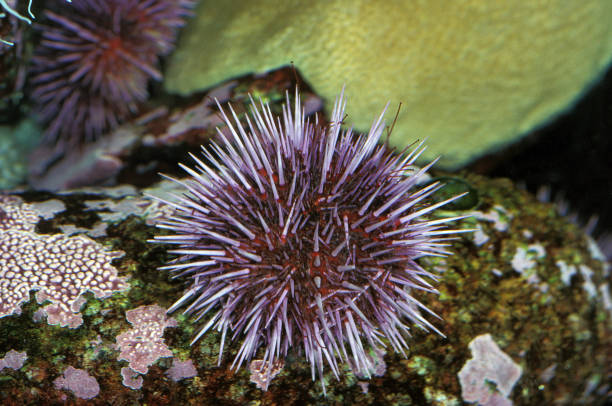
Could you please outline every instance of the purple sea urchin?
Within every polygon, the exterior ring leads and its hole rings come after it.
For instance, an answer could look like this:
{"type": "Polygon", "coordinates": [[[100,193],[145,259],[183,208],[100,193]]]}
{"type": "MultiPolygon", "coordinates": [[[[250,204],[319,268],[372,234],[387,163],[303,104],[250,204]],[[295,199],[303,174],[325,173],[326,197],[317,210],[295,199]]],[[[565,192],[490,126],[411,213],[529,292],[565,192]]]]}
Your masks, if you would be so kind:
{"type": "Polygon", "coordinates": [[[32,87],[31,98],[35,101],[40,120],[47,123],[45,139],[49,143],[58,140],[63,144],[74,144],[94,139],[136,111],[139,104],[148,98],[147,83],[149,79],[161,80],[161,74],[157,67],[158,57],[166,54],[172,49],[177,30],[184,24],[184,20],[193,4],[193,0],[78,0],[69,5],[56,3],[55,11],[45,11],[49,26],[40,26],[43,38],[35,50],[32,60],[32,87]]]}
{"type": "Polygon", "coordinates": [[[276,361],[284,358],[291,347],[302,347],[311,366],[313,376],[322,376],[324,360],[339,375],[338,360],[347,362],[368,377],[371,366],[366,344],[375,350],[384,347],[383,336],[398,353],[408,347],[405,337],[409,330],[407,319],[422,328],[437,331],[422,315],[421,311],[433,314],[410,294],[412,289],[435,292],[435,288],[425,279],[437,279],[435,275],[423,269],[415,260],[420,256],[449,254],[444,247],[449,234],[460,231],[446,229],[444,224],[462,217],[427,220],[422,217],[460,196],[427,206],[424,200],[443,185],[436,182],[419,189],[415,184],[434,162],[417,171],[409,169],[424,149],[422,143],[412,150],[397,154],[378,142],[384,130],[383,114],[375,121],[367,135],[358,135],[340,128],[345,104],[342,95],[337,99],[329,126],[322,126],[305,119],[297,93],[293,111],[288,101],[284,107],[282,120],[274,116],[266,103],[254,104],[246,126],[242,125],[233,109],[229,108],[231,119],[221,108],[221,115],[227,127],[218,133],[221,141],[203,149],[205,161],[192,156],[197,164],[197,170],[181,165],[192,177],[186,181],[179,181],[189,192],[175,203],[166,202],[175,208],[175,214],[157,225],[176,234],[155,237],[153,241],[178,245],[171,253],[180,255],[172,264],[161,268],[192,278],[192,285],[169,311],[190,303],[185,312],[197,314],[197,321],[213,312],[192,342],[213,328],[221,332],[220,361],[228,329],[232,339],[245,335],[232,367],[238,367],[254,357],[259,347],[264,346],[262,369],[273,370],[276,361]]]}

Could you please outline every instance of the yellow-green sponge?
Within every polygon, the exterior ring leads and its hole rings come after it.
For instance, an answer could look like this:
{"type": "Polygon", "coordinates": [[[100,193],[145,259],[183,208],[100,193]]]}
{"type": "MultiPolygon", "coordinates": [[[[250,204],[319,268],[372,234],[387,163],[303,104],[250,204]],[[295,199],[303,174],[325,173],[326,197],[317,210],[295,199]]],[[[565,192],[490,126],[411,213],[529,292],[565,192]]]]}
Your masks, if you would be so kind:
{"type": "Polygon", "coordinates": [[[427,159],[443,154],[442,167],[455,168],[484,153],[508,143],[566,109],[607,66],[612,54],[612,0],[406,0],[402,1],[316,0],[242,0],[224,1],[202,0],[169,65],[165,84],[168,90],[185,94],[208,87],[231,77],[273,69],[293,62],[329,107],[344,84],[349,101],[347,121],[364,131],[372,118],[390,100],[394,111],[399,101],[404,104],[392,137],[392,144],[404,146],[418,138],[428,137],[427,159]]]}

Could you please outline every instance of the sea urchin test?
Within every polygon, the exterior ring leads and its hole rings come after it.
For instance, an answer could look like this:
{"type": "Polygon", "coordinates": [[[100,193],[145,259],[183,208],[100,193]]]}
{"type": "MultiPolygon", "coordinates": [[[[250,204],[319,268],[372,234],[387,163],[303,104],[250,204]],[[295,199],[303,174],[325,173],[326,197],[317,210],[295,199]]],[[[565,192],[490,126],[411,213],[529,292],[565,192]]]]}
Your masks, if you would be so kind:
{"type": "Polygon", "coordinates": [[[174,214],[157,225],[172,233],[155,237],[154,242],[174,244],[177,258],[162,269],[172,271],[175,277],[191,278],[192,284],[169,311],[183,307],[203,323],[193,343],[212,328],[222,333],[219,361],[227,334],[233,339],[243,338],[232,366],[237,368],[254,357],[261,347],[262,370],[272,370],[274,363],[284,359],[291,347],[302,350],[310,364],[313,378],[322,376],[325,364],[339,377],[339,362],[348,362],[354,369],[369,377],[370,363],[369,350],[383,348],[383,337],[398,352],[405,354],[410,323],[438,332],[423,314],[434,314],[412,296],[413,291],[437,292],[431,283],[438,277],[415,262],[418,257],[446,255],[448,235],[467,230],[448,230],[446,224],[462,217],[428,219],[430,213],[460,196],[430,204],[428,198],[443,185],[435,182],[419,188],[416,183],[434,162],[418,170],[408,170],[424,149],[422,142],[411,150],[398,154],[379,142],[384,131],[383,112],[365,135],[341,129],[345,106],[343,95],[337,98],[330,123],[325,125],[305,119],[297,91],[294,106],[287,100],[281,117],[274,116],[268,104],[251,100],[252,108],[243,125],[232,108],[220,108],[225,127],[218,129],[219,142],[203,148],[204,160],[192,155],[196,169],[181,165],[191,177],[179,182],[187,191],[174,202],[164,202],[174,207],[174,214]]]}

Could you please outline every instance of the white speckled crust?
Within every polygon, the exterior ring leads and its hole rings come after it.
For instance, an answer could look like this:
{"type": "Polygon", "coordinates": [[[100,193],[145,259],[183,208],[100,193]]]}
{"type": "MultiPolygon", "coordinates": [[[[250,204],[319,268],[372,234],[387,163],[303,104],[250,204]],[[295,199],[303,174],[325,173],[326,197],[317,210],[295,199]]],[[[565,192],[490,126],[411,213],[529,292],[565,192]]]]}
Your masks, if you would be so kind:
{"type": "Polygon", "coordinates": [[[508,406],[514,404],[508,398],[515,384],[522,374],[522,368],[511,359],[507,354],[502,351],[489,334],[485,334],[474,338],[469,345],[473,358],[467,361],[458,374],[461,387],[463,400],[467,402],[476,402],[480,405],[487,406],[508,406]],[[492,391],[487,382],[495,383],[497,391],[492,391]]]}
{"type": "Polygon", "coordinates": [[[122,383],[123,385],[131,389],[137,390],[141,388],[143,383],[143,377],[137,372],[133,370],[129,367],[124,367],[121,369],[122,383]]]}
{"type": "Polygon", "coordinates": [[[263,390],[267,390],[268,386],[273,379],[281,372],[284,366],[284,362],[280,360],[275,361],[275,363],[271,366],[262,360],[252,360],[249,365],[250,377],[251,382],[256,384],[257,387],[263,390]]]}
{"type": "Polygon", "coordinates": [[[7,351],[3,358],[0,358],[0,372],[5,368],[9,368],[15,370],[20,369],[28,358],[26,352],[20,352],[13,350],[7,351]]]}
{"type": "Polygon", "coordinates": [[[117,271],[110,263],[115,259],[121,257],[124,253],[117,251],[109,251],[103,246],[84,236],[69,237],[62,234],[50,235],[41,235],[33,232],[39,215],[31,206],[22,202],[20,198],[9,196],[0,196],[0,264],[0,286],[2,293],[0,297],[0,317],[21,313],[21,304],[29,300],[30,291],[37,291],[37,302],[51,301],[43,310],[48,314],[48,323],[75,328],[82,324],[82,316],[78,313],[82,303],[81,295],[89,290],[98,298],[108,297],[114,292],[125,290],[129,287],[125,279],[117,276],[117,271]]]}
{"type": "Polygon", "coordinates": [[[64,372],[64,376],[54,379],[54,386],[58,389],[64,389],[71,390],[77,398],[86,399],[91,399],[95,397],[99,394],[100,388],[97,380],[86,371],[69,366],[64,372]]]}
{"type": "Polygon", "coordinates": [[[46,219],[50,219],[54,217],[58,213],[65,211],[66,207],[62,201],[55,199],[45,201],[36,203],[30,203],[30,205],[42,218],[46,219]]]}
{"type": "Polygon", "coordinates": [[[192,360],[181,361],[174,357],[172,367],[166,371],[166,375],[175,382],[179,381],[186,378],[191,378],[197,376],[198,372],[194,365],[192,360]]]}
{"type": "Polygon", "coordinates": [[[478,211],[473,212],[472,215],[476,218],[480,220],[484,220],[493,223],[495,230],[502,232],[507,231],[509,225],[509,221],[513,218],[512,214],[507,213],[507,210],[503,207],[499,205],[495,205],[493,209],[486,213],[478,211]]]}
{"type": "Polygon", "coordinates": [[[166,316],[166,309],[156,305],[143,306],[130,310],[126,312],[126,318],[133,326],[133,328],[117,336],[116,341],[116,348],[120,350],[119,360],[125,360],[129,362],[129,366],[132,370],[141,374],[147,374],[149,366],[162,357],[171,357],[173,354],[164,342],[163,335],[164,329],[168,327],[176,327],[177,323],[175,319],[166,316]]]}
{"type": "Polygon", "coordinates": [[[38,212],[34,209],[32,205],[23,202],[22,199],[16,196],[6,195],[0,194],[0,232],[10,230],[29,231],[33,231],[40,216],[38,212]]]}

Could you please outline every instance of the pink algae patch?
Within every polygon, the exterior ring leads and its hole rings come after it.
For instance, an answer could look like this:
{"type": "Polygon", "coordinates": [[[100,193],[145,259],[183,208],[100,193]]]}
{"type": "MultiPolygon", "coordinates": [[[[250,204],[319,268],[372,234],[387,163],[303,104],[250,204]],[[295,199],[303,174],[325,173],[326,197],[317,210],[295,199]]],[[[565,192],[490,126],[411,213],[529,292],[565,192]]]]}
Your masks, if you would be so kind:
{"type": "Polygon", "coordinates": [[[96,379],[88,374],[87,371],[80,369],[76,369],[70,366],[64,371],[63,377],[59,377],[54,380],[54,385],[56,389],[66,389],[72,391],[77,398],[86,399],[91,399],[95,397],[99,394],[100,388],[96,379]]]}
{"type": "Polygon", "coordinates": [[[467,402],[476,402],[480,405],[489,406],[511,406],[512,402],[509,396],[515,384],[522,374],[522,368],[518,365],[505,353],[499,347],[492,338],[490,334],[475,337],[469,345],[473,358],[467,361],[458,374],[461,387],[463,400],[467,402]],[[496,390],[492,389],[488,383],[495,384],[496,390]]]}
{"type": "Polygon", "coordinates": [[[192,360],[182,361],[174,357],[172,367],[166,371],[166,375],[171,378],[175,382],[187,378],[191,378],[197,376],[197,370],[194,365],[192,360]]]}
{"type": "Polygon", "coordinates": [[[177,323],[175,319],[166,316],[166,309],[156,305],[149,305],[130,310],[126,312],[126,319],[132,324],[133,328],[117,336],[116,341],[116,348],[120,350],[119,360],[125,360],[129,362],[129,366],[132,370],[141,374],[146,374],[149,367],[161,357],[171,357],[173,354],[164,342],[163,335],[164,329],[168,327],[176,327],[177,323]]]}
{"type": "Polygon", "coordinates": [[[16,370],[20,369],[28,358],[26,352],[20,352],[13,350],[9,350],[2,359],[0,357],[0,371],[6,368],[16,370]]]}
{"type": "Polygon", "coordinates": [[[48,323],[75,328],[82,324],[82,316],[79,311],[83,301],[82,295],[86,292],[92,292],[96,298],[105,298],[116,292],[128,289],[126,278],[118,277],[117,271],[110,263],[124,254],[118,251],[110,251],[92,239],[83,236],[69,237],[63,234],[43,235],[34,232],[39,216],[31,206],[17,197],[0,195],[0,292],[0,318],[21,312],[21,305],[29,300],[30,291],[37,291],[37,302],[48,301],[52,303],[42,308],[48,317],[48,323]]]}

